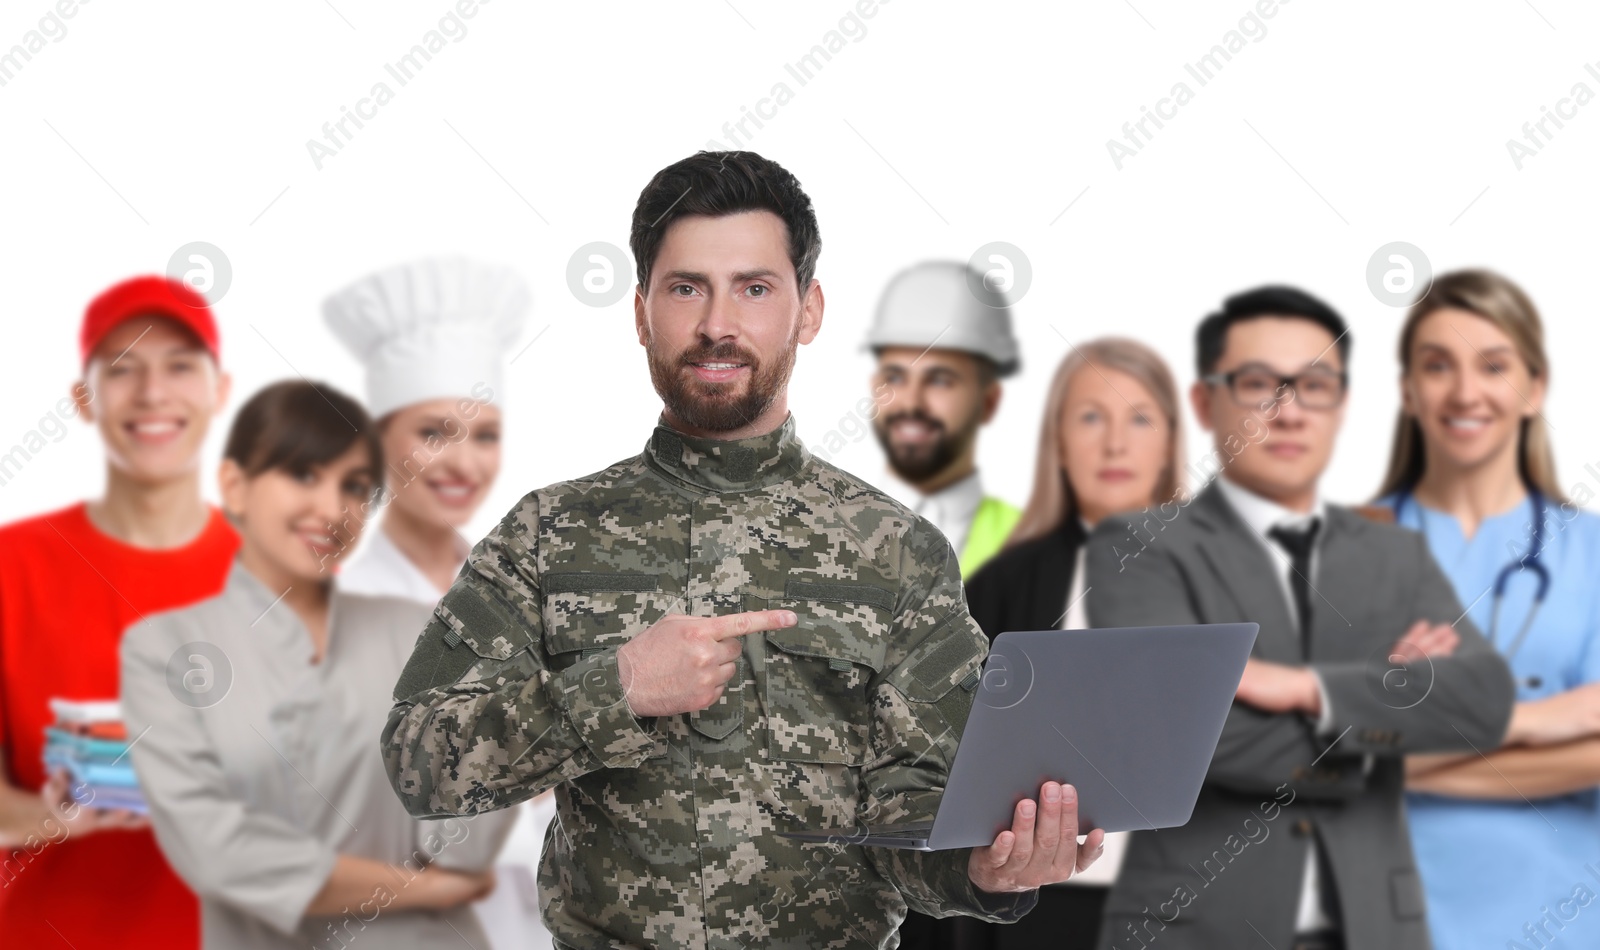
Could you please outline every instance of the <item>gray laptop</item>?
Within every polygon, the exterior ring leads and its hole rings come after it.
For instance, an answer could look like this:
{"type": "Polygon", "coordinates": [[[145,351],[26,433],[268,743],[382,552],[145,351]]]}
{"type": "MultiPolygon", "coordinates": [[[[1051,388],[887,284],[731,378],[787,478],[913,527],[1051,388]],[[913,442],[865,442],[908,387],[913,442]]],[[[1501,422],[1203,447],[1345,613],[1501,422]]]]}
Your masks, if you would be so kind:
{"type": "Polygon", "coordinates": [[[1080,834],[1098,827],[1109,832],[1180,826],[1190,817],[1259,627],[1254,622],[1157,627],[1005,632],[994,640],[934,821],[928,824],[780,832],[788,838],[932,851],[987,845],[1010,824],[1016,802],[1036,797],[1044,780],[1067,781],[1078,790],[1080,834]]]}

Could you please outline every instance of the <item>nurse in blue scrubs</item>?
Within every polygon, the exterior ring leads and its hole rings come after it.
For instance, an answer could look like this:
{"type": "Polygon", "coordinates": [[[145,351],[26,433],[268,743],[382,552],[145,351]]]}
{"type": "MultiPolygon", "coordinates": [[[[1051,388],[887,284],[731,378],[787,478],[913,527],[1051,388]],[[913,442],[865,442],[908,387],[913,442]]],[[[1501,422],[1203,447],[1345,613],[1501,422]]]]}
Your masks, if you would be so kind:
{"type": "Polygon", "coordinates": [[[1415,756],[1407,760],[1407,807],[1435,950],[1514,946],[1600,948],[1600,819],[1596,790],[1600,778],[1600,589],[1600,518],[1579,510],[1594,488],[1580,483],[1571,502],[1558,485],[1543,409],[1549,378],[1542,327],[1534,305],[1516,285],[1491,271],[1461,271],[1441,276],[1411,308],[1401,336],[1403,407],[1379,504],[1392,510],[1400,524],[1422,532],[1473,621],[1505,656],[1516,678],[1518,702],[1503,745],[1480,754],[1415,756]]]}

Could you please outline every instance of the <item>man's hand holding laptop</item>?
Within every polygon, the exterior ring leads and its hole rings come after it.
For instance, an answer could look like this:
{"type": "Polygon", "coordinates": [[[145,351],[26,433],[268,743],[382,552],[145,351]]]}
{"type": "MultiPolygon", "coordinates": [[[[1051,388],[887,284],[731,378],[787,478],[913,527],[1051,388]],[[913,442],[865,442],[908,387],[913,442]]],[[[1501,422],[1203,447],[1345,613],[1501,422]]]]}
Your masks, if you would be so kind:
{"type": "Polygon", "coordinates": [[[969,877],[979,890],[992,893],[1018,892],[1065,881],[1075,873],[1088,869],[1103,853],[1104,831],[1097,829],[1089,833],[1082,845],[1078,841],[1078,804],[1076,790],[1070,785],[1047,781],[1041,788],[1039,800],[1024,799],[1015,806],[1011,828],[1000,832],[992,845],[974,848],[969,859],[969,877]]]}

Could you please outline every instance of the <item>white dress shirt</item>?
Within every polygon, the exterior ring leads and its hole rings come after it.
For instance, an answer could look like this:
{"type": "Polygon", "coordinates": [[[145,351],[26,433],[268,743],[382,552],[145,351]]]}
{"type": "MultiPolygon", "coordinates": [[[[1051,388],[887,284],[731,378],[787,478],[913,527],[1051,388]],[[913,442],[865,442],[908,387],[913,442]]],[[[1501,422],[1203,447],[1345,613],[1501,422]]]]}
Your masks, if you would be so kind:
{"type": "MultiPolygon", "coordinates": [[[[1222,495],[1255,536],[1276,568],[1275,574],[1293,620],[1298,624],[1299,618],[1290,583],[1291,558],[1283,548],[1269,539],[1268,531],[1275,527],[1303,530],[1314,518],[1326,526],[1325,505],[1319,494],[1315,498],[1310,512],[1296,512],[1232,483],[1223,473],[1215,480],[1222,495]]],[[[1316,840],[1312,838],[1307,849],[1304,879],[1296,920],[1296,932],[1304,932],[1333,927],[1321,904],[1316,840]]],[[[1318,689],[1321,696],[1321,714],[1316,727],[1319,734],[1330,732],[1332,713],[1325,687],[1317,676],[1318,689]]],[[[1322,534],[1320,530],[1312,551],[1309,582],[1313,585],[1319,561],[1319,551],[1322,534]]]]}
{"type": "MultiPolygon", "coordinates": [[[[1075,556],[1073,571],[1060,629],[1085,629],[1089,627],[1086,605],[1086,558],[1088,545],[1084,543],[1079,546],[1075,556]]],[[[1083,529],[1085,539],[1092,531],[1092,527],[1080,518],[1079,522],[1083,529]]]]}
{"type": "MultiPolygon", "coordinates": [[[[1074,874],[1065,884],[1090,885],[1108,887],[1115,882],[1124,857],[1130,832],[1116,832],[1105,835],[1105,853],[1086,871],[1074,874]]],[[[1087,544],[1081,544],[1076,552],[1072,576],[1060,629],[1066,630],[1085,629],[1089,627],[1086,608],[1087,600],[1086,564],[1087,544]]],[[[1092,532],[1092,527],[1080,518],[1080,523],[1086,536],[1092,532]]]]}
{"type": "Polygon", "coordinates": [[[977,471],[931,494],[924,494],[886,469],[888,476],[883,486],[890,495],[932,523],[947,538],[959,558],[974,519],[983,499],[983,486],[977,471]]]}

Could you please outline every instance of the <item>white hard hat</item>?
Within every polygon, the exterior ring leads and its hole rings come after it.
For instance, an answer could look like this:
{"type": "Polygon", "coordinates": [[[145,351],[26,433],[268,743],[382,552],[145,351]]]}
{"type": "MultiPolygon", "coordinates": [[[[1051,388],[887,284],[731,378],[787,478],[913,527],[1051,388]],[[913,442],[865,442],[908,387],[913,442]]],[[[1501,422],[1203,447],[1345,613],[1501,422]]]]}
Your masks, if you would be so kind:
{"type": "Polygon", "coordinates": [[[501,402],[504,357],[520,336],[529,304],[529,293],[521,277],[508,268],[453,258],[419,260],[370,274],[328,297],[323,306],[325,323],[367,369],[368,411],[377,419],[398,408],[435,399],[473,395],[485,402],[501,402]]]}
{"type": "Polygon", "coordinates": [[[1004,298],[983,284],[984,276],[961,261],[927,261],[912,266],[894,275],[880,298],[873,323],[869,331],[866,346],[875,351],[890,346],[949,349],[971,353],[991,360],[1000,376],[1010,376],[1020,368],[1019,347],[1012,333],[1010,309],[1004,298]],[[979,297],[1002,301],[1000,306],[991,306],[979,297]]]}

